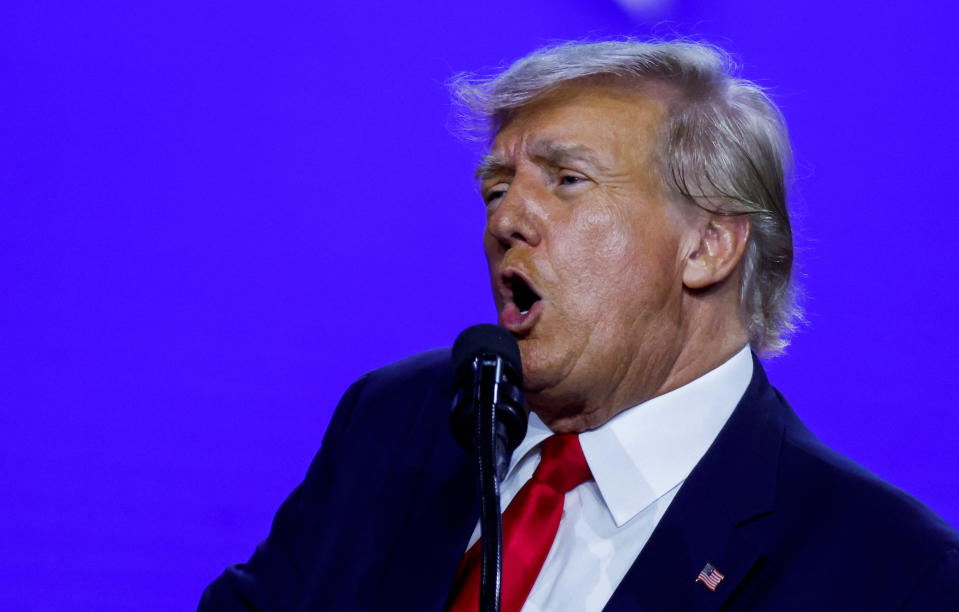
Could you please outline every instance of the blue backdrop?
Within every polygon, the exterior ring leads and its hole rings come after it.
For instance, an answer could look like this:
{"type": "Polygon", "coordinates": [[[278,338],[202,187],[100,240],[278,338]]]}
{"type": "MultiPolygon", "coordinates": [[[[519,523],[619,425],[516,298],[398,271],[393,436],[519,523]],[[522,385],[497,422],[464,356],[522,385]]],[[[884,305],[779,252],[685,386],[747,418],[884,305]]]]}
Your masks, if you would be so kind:
{"type": "Polygon", "coordinates": [[[479,151],[452,138],[445,80],[457,71],[499,67],[541,45],[563,39],[681,34],[717,43],[739,57],[743,75],[768,87],[790,124],[797,160],[794,206],[808,323],[786,356],[768,362],[771,378],[823,440],[925,501],[954,525],[959,523],[955,298],[958,213],[952,199],[957,137],[955,14],[945,0],[907,5],[816,0],[800,3],[674,1],[628,8],[607,0],[490,0],[472,5],[430,1],[415,3],[162,3],[10,3],[0,10],[0,492],[0,609],[190,610],[204,586],[229,563],[245,560],[267,532],[274,510],[306,472],[340,392],[362,372],[414,352],[448,344],[466,325],[495,318],[480,242],[484,213],[470,176],[479,151]]]}

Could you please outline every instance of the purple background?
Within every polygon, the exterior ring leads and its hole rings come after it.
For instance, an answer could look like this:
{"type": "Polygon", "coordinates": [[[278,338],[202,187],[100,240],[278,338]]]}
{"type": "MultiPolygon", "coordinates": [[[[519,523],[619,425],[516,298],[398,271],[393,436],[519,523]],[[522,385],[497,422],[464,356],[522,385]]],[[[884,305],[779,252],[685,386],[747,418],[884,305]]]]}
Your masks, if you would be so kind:
{"type": "Polygon", "coordinates": [[[498,67],[545,43],[568,38],[686,34],[721,44],[740,58],[743,75],[769,87],[790,122],[798,165],[794,204],[809,323],[787,355],[769,363],[770,375],[808,424],[828,443],[919,497],[953,524],[959,523],[955,298],[958,213],[953,201],[957,130],[955,16],[946,0],[889,7],[876,3],[815,0],[803,3],[674,1],[658,10],[631,14],[613,2],[597,0],[522,1],[488,0],[483,3],[177,3],[153,9],[137,3],[8,3],[0,12],[0,519],[0,609],[192,610],[204,586],[230,563],[245,560],[267,532],[274,510],[305,473],[340,393],[362,372],[414,352],[449,344],[462,327],[494,318],[480,242],[484,214],[470,177],[478,151],[448,135],[449,102],[443,83],[453,72],[498,67]]]}

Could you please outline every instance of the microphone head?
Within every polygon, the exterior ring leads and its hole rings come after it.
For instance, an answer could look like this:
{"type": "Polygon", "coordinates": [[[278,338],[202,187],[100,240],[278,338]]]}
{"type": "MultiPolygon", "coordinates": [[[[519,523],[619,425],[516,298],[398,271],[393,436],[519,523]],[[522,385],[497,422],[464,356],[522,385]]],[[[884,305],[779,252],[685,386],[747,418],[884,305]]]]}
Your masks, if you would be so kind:
{"type": "Polygon", "coordinates": [[[495,354],[502,358],[514,371],[522,379],[522,367],[520,353],[517,341],[508,331],[501,327],[491,324],[479,324],[470,327],[463,331],[457,338],[452,349],[452,362],[457,373],[477,356],[484,354],[495,354]]]}

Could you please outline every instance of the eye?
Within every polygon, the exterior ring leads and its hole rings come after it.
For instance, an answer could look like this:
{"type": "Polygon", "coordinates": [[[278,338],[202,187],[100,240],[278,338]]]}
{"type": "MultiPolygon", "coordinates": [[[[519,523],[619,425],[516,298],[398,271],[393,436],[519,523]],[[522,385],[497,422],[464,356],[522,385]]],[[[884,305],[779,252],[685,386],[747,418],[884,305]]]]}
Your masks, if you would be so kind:
{"type": "Polygon", "coordinates": [[[558,182],[559,186],[575,186],[587,182],[589,179],[585,176],[581,174],[568,171],[561,171],[558,176],[558,182]]]}
{"type": "Polygon", "coordinates": [[[483,198],[484,202],[488,205],[503,197],[508,189],[508,184],[500,183],[484,191],[483,198]]]}

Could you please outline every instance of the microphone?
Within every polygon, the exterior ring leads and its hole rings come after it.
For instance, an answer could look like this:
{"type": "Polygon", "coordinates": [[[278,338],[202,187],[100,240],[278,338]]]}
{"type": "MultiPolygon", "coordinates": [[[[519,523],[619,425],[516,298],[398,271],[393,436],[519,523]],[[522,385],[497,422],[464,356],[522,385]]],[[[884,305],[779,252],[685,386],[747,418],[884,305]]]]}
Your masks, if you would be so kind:
{"type": "Polygon", "coordinates": [[[512,335],[501,327],[490,324],[479,324],[466,329],[457,338],[452,349],[452,360],[456,374],[456,389],[450,421],[453,435],[459,444],[472,455],[478,452],[481,420],[479,414],[484,407],[494,422],[495,472],[498,480],[505,478],[512,452],[526,436],[527,418],[522,391],[522,368],[519,347],[512,335]]]}
{"type": "Polygon", "coordinates": [[[491,324],[481,324],[466,329],[457,337],[452,350],[452,360],[456,374],[456,393],[450,418],[452,432],[459,444],[474,456],[480,500],[481,554],[479,609],[483,612],[500,612],[502,576],[502,522],[500,513],[499,482],[506,476],[512,452],[524,438],[527,430],[527,415],[523,406],[521,358],[517,342],[505,329],[491,324]]]}

